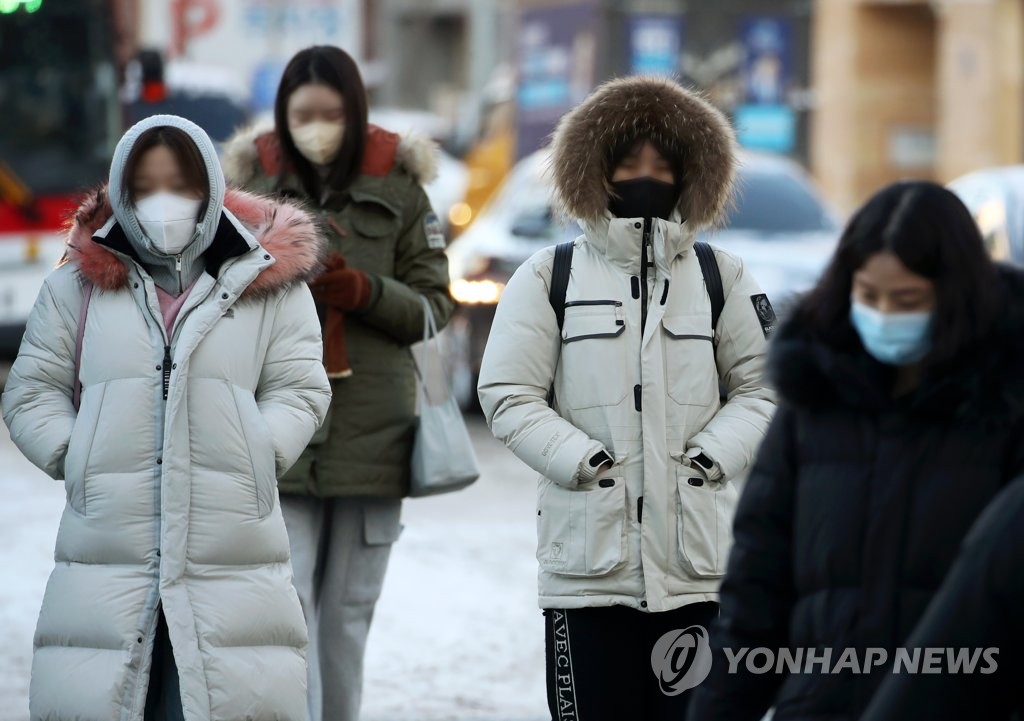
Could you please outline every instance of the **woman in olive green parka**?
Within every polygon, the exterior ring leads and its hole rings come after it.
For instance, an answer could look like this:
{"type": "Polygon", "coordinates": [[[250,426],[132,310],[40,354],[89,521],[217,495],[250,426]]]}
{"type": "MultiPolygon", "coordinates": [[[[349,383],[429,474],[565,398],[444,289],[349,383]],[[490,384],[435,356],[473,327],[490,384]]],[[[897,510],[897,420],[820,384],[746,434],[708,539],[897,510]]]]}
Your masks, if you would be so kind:
{"type": "Polygon", "coordinates": [[[339,48],[320,46],[301,51],[288,63],[278,91],[274,125],[243,130],[226,145],[223,161],[227,181],[245,189],[300,198],[322,216],[333,253],[326,273],[311,284],[324,328],[325,362],[334,393],[329,417],[295,467],[278,482],[290,538],[296,586],[310,627],[310,690],[314,721],[321,718],[342,721],[357,718],[362,680],[362,658],[373,609],[382,585],[391,543],[399,536],[401,499],[408,494],[410,457],[415,425],[415,370],[409,347],[423,336],[423,295],[429,302],[439,328],[445,326],[453,310],[443,232],[421,185],[436,175],[436,150],[429,138],[398,135],[368,124],[366,94],[354,61],[339,48]]]}

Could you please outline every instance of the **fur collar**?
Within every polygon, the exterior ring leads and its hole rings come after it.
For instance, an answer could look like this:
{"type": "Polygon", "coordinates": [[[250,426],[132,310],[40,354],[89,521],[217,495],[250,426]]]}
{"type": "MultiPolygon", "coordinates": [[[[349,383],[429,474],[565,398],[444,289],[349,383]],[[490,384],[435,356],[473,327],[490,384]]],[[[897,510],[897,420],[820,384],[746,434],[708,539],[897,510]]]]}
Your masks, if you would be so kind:
{"type": "MultiPolygon", "coordinates": [[[[930,372],[904,408],[915,416],[938,420],[969,420],[978,424],[1000,425],[1024,418],[1024,297],[1024,271],[1000,264],[999,271],[1006,297],[1003,313],[992,332],[975,347],[966,351],[940,371],[930,372]]],[[[811,335],[795,316],[783,323],[772,343],[768,369],[781,397],[790,405],[811,410],[843,406],[867,412],[877,411],[892,404],[885,391],[892,378],[892,370],[875,361],[864,351],[851,324],[849,348],[838,349],[811,335]]]]}
{"type": "MultiPolygon", "coordinates": [[[[413,131],[399,135],[370,124],[368,128],[367,145],[362,168],[362,173],[379,176],[387,175],[395,165],[408,173],[419,184],[428,184],[437,177],[438,169],[437,147],[433,140],[421,133],[413,131]]],[[[264,120],[239,131],[225,144],[221,160],[228,183],[245,188],[260,174],[273,176],[279,174],[281,155],[273,121],[264,120]]]]}
{"type": "MultiPolygon", "coordinates": [[[[227,190],[225,206],[276,261],[260,273],[245,290],[244,296],[264,297],[293,283],[310,280],[321,272],[327,249],[325,240],[312,216],[294,204],[236,190],[227,190]]],[[[112,210],[105,187],[100,187],[87,195],[72,219],[68,234],[66,259],[75,265],[86,278],[100,289],[113,290],[125,287],[128,283],[129,271],[123,260],[93,236],[112,218],[112,210]]],[[[233,225],[229,222],[221,222],[221,228],[230,235],[233,225]]],[[[234,247],[243,252],[250,250],[247,244],[243,247],[236,242],[234,247]]],[[[218,245],[219,238],[207,253],[220,251],[218,245]]]]}
{"type": "Polygon", "coordinates": [[[734,133],[726,117],[702,97],[670,80],[650,77],[631,77],[605,82],[581,104],[562,118],[553,136],[552,170],[557,196],[564,211],[577,220],[594,221],[605,214],[612,191],[608,181],[606,151],[619,140],[649,137],[678,153],[684,160],[684,191],[678,206],[683,218],[694,227],[701,228],[722,222],[731,201],[737,162],[734,133]]]}

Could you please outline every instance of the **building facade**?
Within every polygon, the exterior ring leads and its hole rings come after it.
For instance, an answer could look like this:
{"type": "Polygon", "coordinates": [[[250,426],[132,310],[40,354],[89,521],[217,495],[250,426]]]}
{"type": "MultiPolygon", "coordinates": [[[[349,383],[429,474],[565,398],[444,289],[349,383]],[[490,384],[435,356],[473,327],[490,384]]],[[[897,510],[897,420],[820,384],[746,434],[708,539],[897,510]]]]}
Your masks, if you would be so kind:
{"type": "Polygon", "coordinates": [[[905,177],[922,177],[944,182],[985,166],[1012,164],[1024,161],[1024,1],[1014,0],[818,0],[813,23],[813,78],[815,101],[811,133],[811,168],[828,196],[843,210],[852,210],[881,185],[905,177]]]}

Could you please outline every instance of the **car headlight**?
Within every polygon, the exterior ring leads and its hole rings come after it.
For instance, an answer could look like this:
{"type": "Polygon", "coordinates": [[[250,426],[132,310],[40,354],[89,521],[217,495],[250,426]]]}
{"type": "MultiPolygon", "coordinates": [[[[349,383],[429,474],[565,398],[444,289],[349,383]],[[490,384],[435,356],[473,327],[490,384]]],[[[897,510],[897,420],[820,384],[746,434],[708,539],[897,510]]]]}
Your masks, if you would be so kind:
{"type": "Polygon", "coordinates": [[[469,224],[473,217],[473,210],[470,205],[465,202],[461,201],[451,206],[449,210],[448,217],[450,224],[454,227],[460,228],[469,224]]]}
{"type": "Polygon", "coordinates": [[[452,297],[459,303],[469,305],[492,305],[497,304],[505,287],[503,283],[484,279],[486,280],[456,280],[451,283],[450,290],[452,297]]]}

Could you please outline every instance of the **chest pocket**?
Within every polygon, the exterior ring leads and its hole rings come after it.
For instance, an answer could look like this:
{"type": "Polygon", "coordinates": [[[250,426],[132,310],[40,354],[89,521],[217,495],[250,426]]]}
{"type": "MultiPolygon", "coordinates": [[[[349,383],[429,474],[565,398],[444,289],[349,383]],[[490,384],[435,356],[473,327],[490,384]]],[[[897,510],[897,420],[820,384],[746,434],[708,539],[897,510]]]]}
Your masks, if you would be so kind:
{"type": "Polygon", "coordinates": [[[562,391],[558,396],[558,402],[563,407],[575,410],[603,406],[616,406],[625,399],[629,391],[629,383],[624,370],[628,367],[626,342],[624,338],[625,320],[621,302],[613,300],[581,300],[566,303],[562,339],[561,359],[562,391]]]}
{"type": "Polygon", "coordinates": [[[397,234],[399,222],[397,214],[390,208],[378,202],[367,200],[354,200],[350,207],[349,214],[351,226],[354,232],[364,238],[375,239],[397,234]]]}
{"type": "Polygon", "coordinates": [[[718,395],[719,383],[710,317],[703,314],[665,315],[662,322],[665,334],[663,346],[667,393],[676,404],[687,406],[708,406],[714,403],[718,395]]]}

